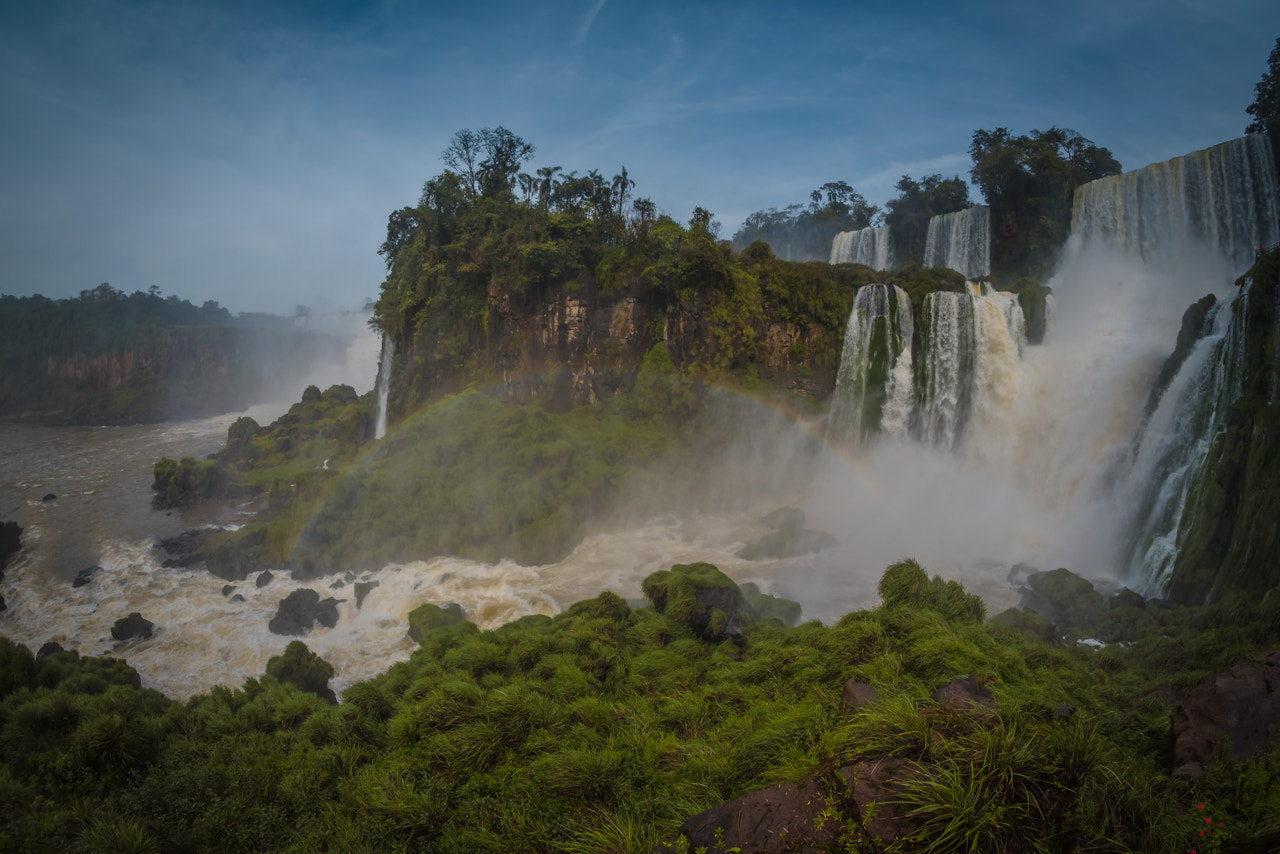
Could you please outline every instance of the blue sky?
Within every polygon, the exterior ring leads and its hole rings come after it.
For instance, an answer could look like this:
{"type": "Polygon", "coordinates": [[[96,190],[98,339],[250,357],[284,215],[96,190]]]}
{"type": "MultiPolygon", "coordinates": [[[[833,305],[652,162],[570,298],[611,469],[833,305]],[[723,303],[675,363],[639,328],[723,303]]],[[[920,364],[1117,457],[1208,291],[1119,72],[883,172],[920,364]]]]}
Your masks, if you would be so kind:
{"type": "Polygon", "coordinates": [[[1064,0],[1052,3],[1006,2],[791,3],[574,0],[544,3],[496,2],[140,2],[52,0],[0,6],[0,292],[65,297],[104,281],[129,292],[154,286],[197,302],[214,298],[232,310],[292,313],[298,303],[323,311],[357,307],[377,294],[384,270],[377,252],[390,211],[416,201],[423,182],[443,169],[439,155],[456,129],[506,126],[538,147],[527,171],[550,165],[611,175],[625,164],[640,194],[683,222],[697,204],[714,211],[728,237],[751,211],[806,201],[810,190],[829,180],[846,180],[876,205],[885,203],[901,175],[967,174],[973,129],[1069,127],[1110,149],[1128,170],[1241,135],[1252,94],[1280,30],[1280,4],[1272,0],[1064,0]]]}

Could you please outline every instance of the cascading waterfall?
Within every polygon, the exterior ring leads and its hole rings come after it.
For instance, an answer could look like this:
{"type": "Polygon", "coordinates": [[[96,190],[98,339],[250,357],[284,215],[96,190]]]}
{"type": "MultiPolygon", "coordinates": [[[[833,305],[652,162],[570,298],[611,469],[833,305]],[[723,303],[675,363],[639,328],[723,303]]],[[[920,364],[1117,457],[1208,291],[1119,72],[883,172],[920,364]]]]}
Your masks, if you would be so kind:
{"type": "MultiPolygon", "coordinates": [[[[1184,527],[1183,513],[1188,494],[1201,469],[1215,434],[1223,428],[1227,411],[1243,391],[1245,312],[1233,310],[1233,303],[1220,299],[1211,310],[1209,331],[1196,344],[1134,439],[1132,471],[1125,481],[1132,486],[1133,526],[1126,546],[1126,579],[1144,595],[1159,595],[1169,584],[1177,554],[1179,529],[1184,527]]],[[[1238,298],[1243,306],[1244,293],[1238,298]]]]}
{"type": "Polygon", "coordinates": [[[1001,413],[1009,409],[1017,384],[1017,366],[1025,341],[1023,316],[1015,295],[975,285],[966,293],[935,292],[927,295],[923,308],[923,359],[917,371],[912,358],[913,333],[908,298],[901,289],[877,284],[859,291],[849,321],[832,409],[830,435],[864,442],[877,434],[903,439],[913,437],[929,446],[951,451],[959,448],[967,426],[974,418],[986,429],[1000,429],[1001,413]]]}
{"type": "Polygon", "coordinates": [[[1249,135],[1174,159],[1082,185],[1076,191],[1073,213],[1073,235],[1086,242],[1105,242],[1137,254],[1151,262],[1180,252],[1187,241],[1202,243],[1226,258],[1236,275],[1249,267],[1259,246],[1270,247],[1280,241],[1277,172],[1269,140],[1264,135],[1249,135]]]}
{"type": "Polygon", "coordinates": [[[842,360],[837,376],[827,435],[842,441],[863,442],[883,430],[905,435],[910,404],[913,325],[910,300],[905,291],[897,286],[874,284],[857,290],[847,325],[842,360]]]}
{"type": "Polygon", "coordinates": [[[377,383],[377,401],[375,429],[375,439],[380,439],[385,436],[387,428],[387,408],[389,392],[391,365],[394,354],[394,343],[389,335],[384,334],[377,383]]]}
{"type": "Polygon", "coordinates": [[[953,269],[972,279],[990,275],[990,210],[988,206],[974,206],[963,210],[936,216],[930,219],[926,241],[924,260],[924,267],[943,267],[953,269]]]}
{"type": "Polygon", "coordinates": [[[889,226],[880,226],[838,233],[833,240],[829,264],[854,263],[866,265],[875,270],[888,270],[896,267],[889,226]]]}

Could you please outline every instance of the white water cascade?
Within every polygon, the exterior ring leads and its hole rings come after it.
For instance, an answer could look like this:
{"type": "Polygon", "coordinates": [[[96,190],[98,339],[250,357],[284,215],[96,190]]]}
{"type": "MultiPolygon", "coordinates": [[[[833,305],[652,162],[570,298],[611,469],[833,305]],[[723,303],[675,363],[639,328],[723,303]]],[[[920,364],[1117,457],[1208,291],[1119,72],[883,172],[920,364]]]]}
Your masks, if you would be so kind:
{"type": "Polygon", "coordinates": [[[867,285],[857,291],[847,325],[842,360],[838,372],[827,434],[840,441],[863,442],[881,431],[905,436],[910,412],[913,327],[910,299],[902,288],[883,284],[867,285]]]}
{"type": "Polygon", "coordinates": [[[386,435],[387,425],[387,408],[389,392],[391,365],[394,355],[394,344],[389,335],[384,334],[377,382],[377,403],[376,414],[375,439],[381,439],[386,435]]]}
{"type": "Polygon", "coordinates": [[[838,233],[833,240],[829,264],[853,263],[866,265],[875,270],[890,270],[896,266],[889,225],[838,233]]]}
{"type": "Polygon", "coordinates": [[[990,275],[990,208],[986,206],[975,206],[955,212],[936,216],[930,219],[926,241],[924,260],[924,267],[943,267],[955,270],[972,279],[990,275]]]}
{"type": "Polygon", "coordinates": [[[1257,248],[1280,243],[1280,201],[1275,162],[1268,138],[1262,135],[1248,135],[1181,157],[1082,185],[1077,189],[1073,212],[1073,235],[1086,242],[1105,242],[1135,253],[1145,260],[1175,263],[1188,242],[1201,243],[1225,258],[1236,275],[1251,265],[1257,248]]]}

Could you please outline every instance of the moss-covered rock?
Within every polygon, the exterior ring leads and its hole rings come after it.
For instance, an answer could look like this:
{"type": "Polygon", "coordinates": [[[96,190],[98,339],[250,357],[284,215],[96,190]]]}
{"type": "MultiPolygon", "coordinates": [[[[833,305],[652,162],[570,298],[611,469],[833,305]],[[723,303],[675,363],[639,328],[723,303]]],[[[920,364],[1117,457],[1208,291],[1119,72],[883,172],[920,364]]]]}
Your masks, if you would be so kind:
{"type": "Polygon", "coordinates": [[[700,562],[691,564],[676,564],[671,569],[656,572],[643,579],[642,590],[656,611],[689,630],[702,639],[714,642],[729,639],[741,641],[743,624],[750,621],[750,611],[738,585],[712,564],[700,562]]]}
{"type": "Polygon", "coordinates": [[[837,546],[839,541],[829,533],[805,528],[805,515],[801,509],[786,507],[772,512],[761,519],[759,523],[773,530],[760,539],[746,545],[737,552],[737,556],[747,560],[781,559],[808,554],[837,546]]]}
{"type": "Polygon", "coordinates": [[[293,685],[301,690],[317,695],[331,703],[337,703],[336,696],[328,684],[335,672],[333,666],[318,655],[310,651],[302,641],[295,640],[290,642],[282,654],[270,658],[266,667],[266,675],[275,678],[279,683],[293,685]]]}
{"type": "Polygon", "coordinates": [[[425,603],[412,610],[409,615],[408,636],[416,642],[421,642],[426,634],[432,630],[446,628],[468,622],[460,605],[453,603],[441,607],[431,603],[425,603]]]}
{"type": "Polygon", "coordinates": [[[779,619],[785,626],[792,627],[799,623],[802,611],[801,606],[798,602],[774,595],[763,593],[755,583],[747,582],[740,586],[740,591],[752,614],[758,620],[779,619]]]}
{"type": "Polygon", "coordinates": [[[1056,637],[1056,628],[1053,623],[1040,614],[1033,610],[1027,609],[1010,608],[990,618],[988,624],[1006,627],[1032,636],[1047,642],[1052,642],[1056,637]]]}
{"type": "Polygon", "coordinates": [[[1060,626],[1083,627],[1098,619],[1103,613],[1104,599],[1091,582],[1064,568],[1032,574],[1028,578],[1019,607],[1035,611],[1060,626]]]}

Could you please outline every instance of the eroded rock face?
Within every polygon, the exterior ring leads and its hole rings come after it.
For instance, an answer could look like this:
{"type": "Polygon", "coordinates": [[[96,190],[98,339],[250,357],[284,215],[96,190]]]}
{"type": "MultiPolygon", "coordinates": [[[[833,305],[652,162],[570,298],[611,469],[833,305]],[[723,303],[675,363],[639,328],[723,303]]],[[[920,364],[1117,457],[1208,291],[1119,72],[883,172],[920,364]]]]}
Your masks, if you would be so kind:
{"type": "Polygon", "coordinates": [[[1173,709],[1172,716],[1172,742],[1168,766],[1174,776],[1197,778],[1207,769],[1219,748],[1229,742],[1233,759],[1244,761],[1264,750],[1273,738],[1280,738],[1280,650],[1258,656],[1223,673],[1209,676],[1173,709]]]}

